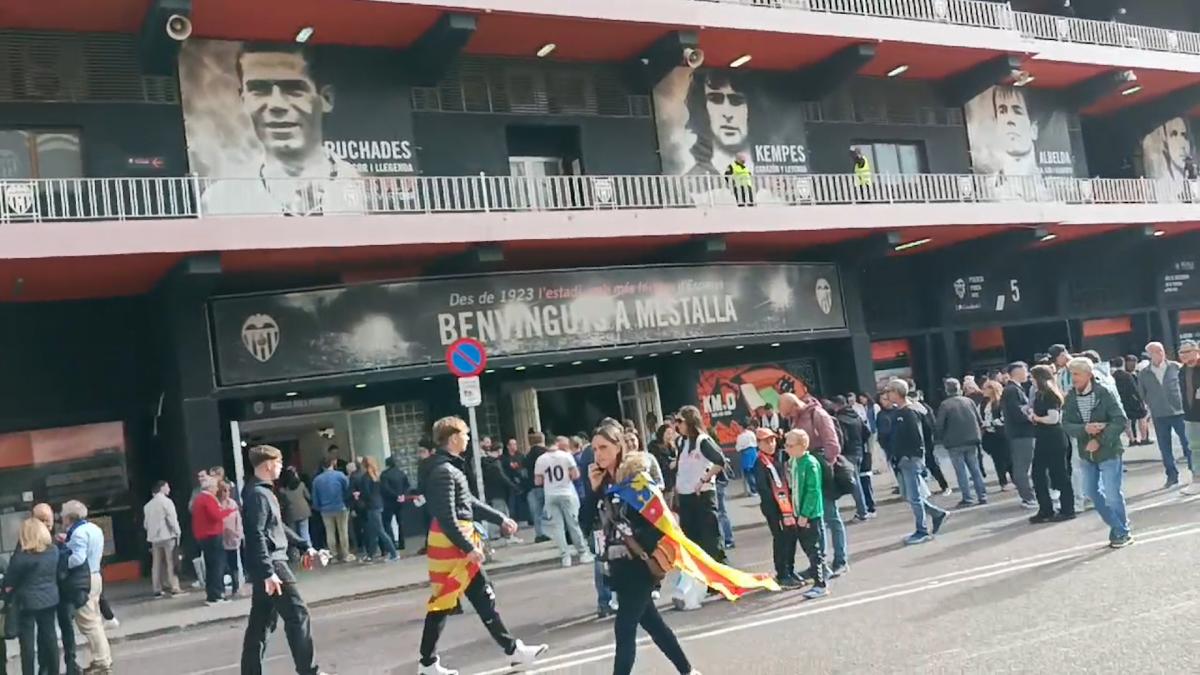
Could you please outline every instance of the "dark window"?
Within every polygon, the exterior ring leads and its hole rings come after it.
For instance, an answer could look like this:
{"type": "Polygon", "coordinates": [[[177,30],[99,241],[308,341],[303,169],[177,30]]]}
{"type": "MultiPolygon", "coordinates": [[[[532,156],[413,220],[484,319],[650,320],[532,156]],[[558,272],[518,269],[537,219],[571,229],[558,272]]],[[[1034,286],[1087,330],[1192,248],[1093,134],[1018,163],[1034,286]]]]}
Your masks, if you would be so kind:
{"type": "Polygon", "coordinates": [[[83,169],[80,134],[75,130],[19,129],[0,129],[0,179],[61,178],[75,178],[83,176],[83,169]]]}
{"type": "Polygon", "coordinates": [[[855,142],[854,147],[859,149],[868,159],[874,172],[883,175],[928,173],[924,144],[920,142],[872,141],[855,142]]]}

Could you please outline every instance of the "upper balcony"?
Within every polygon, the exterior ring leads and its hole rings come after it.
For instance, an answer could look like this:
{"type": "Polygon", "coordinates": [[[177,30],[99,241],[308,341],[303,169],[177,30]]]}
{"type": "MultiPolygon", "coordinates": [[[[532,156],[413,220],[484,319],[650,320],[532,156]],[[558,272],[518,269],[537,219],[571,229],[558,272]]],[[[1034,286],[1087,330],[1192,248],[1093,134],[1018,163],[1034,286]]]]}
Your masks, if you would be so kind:
{"type": "Polygon", "coordinates": [[[851,174],[754,177],[752,190],[737,192],[727,178],[712,176],[567,176],[528,178],[486,176],[265,181],[261,178],[210,180],[194,177],[131,179],[89,179],[0,182],[0,248],[5,259],[251,250],[333,248],[538,240],[606,239],[748,233],[811,233],[813,242],[828,243],[886,229],[905,240],[919,239],[932,228],[977,228],[981,234],[996,226],[1042,227],[1051,235],[1059,225],[1077,233],[1126,225],[1194,224],[1200,221],[1200,182],[928,174],[874,176],[866,186],[851,174]]]}

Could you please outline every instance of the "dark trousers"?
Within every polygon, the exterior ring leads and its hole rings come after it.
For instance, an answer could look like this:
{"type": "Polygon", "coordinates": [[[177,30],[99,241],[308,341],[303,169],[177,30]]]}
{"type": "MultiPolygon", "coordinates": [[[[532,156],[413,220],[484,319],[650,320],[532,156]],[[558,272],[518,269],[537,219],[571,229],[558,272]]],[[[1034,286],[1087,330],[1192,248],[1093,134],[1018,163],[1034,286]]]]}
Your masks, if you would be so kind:
{"type": "Polygon", "coordinates": [[[366,510],[352,510],[350,517],[349,534],[351,539],[350,544],[353,550],[357,551],[360,556],[368,553],[366,530],[367,514],[366,510]]]}
{"type": "Polygon", "coordinates": [[[213,602],[220,600],[224,595],[224,581],[226,554],[220,537],[214,537],[197,541],[203,555],[206,571],[205,588],[206,586],[206,601],[213,602]]]}
{"type": "Polygon", "coordinates": [[[389,504],[385,502],[382,514],[382,524],[384,534],[392,540],[398,550],[403,550],[405,546],[402,517],[402,505],[398,503],[389,504]],[[392,525],[394,521],[397,535],[393,535],[392,525]]]}
{"type": "Polygon", "coordinates": [[[950,486],[949,485],[941,469],[934,450],[932,447],[926,447],[925,452],[925,464],[930,473],[939,485],[943,492],[950,486]]]}
{"type": "Polygon", "coordinates": [[[637,627],[641,626],[660,650],[671,662],[679,673],[691,673],[692,667],[671,628],[665,623],[652,599],[653,585],[648,584],[634,588],[617,589],[618,607],[614,624],[615,646],[614,675],[628,675],[632,673],[636,655],[637,627]]]}
{"type": "MultiPolygon", "coordinates": [[[[494,589],[485,572],[480,570],[465,590],[465,596],[472,605],[486,628],[493,638],[508,655],[515,650],[516,640],[508,631],[496,609],[496,599],[494,589]]],[[[420,646],[420,657],[422,665],[430,665],[437,660],[437,646],[448,617],[456,612],[456,608],[450,610],[431,612],[426,614],[420,646]]]]}
{"type": "Polygon", "coordinates": [[[679,520],[683,533],[717,561],[724,562],[725,555],[721,545],[717,509],[716,490],[711,490],[699,493],[679,495],[679,520]]]}
{"type": "Polygon", "coordinates": [[[795,576],[795,558],[798,542],[799,529],[792,527],[783,527],[781,523],[768,520],[768,524],[773,540],[773,557],[777,580],[795,576]]]}
{"type": "Polygon", "coordinates": [[[390,558],[395,558],[397,554],[392,538],[384,532],[382,517],[383,510],[371,510],[365,512],[365,547],[367,554],[374,557],[386,552],[390,558]]]}
{"type": "Polygon", "coordinates": [[[58,675],[59,652],[57,635],[55,630],[56,616],[56,606],[44,609],[32,611],[20,611],[20,621],[19,642],[21,650],[21,659],[22,675],[58,675]]]}
{"type": "Polygon", "coordinates": [[[822,554],[823,542],[823,518],[809,519],[807,526],[798,529],[798,544],[808,559],[810,576],[814,581],[815,586],[824,587],[826,583],[826,572],[822,554]]]}
{"type": "Polygon", "coordinates": [[[74,616],[77,608],[69,601],[61,601],[56,610],[57,620],[61,637],[63,658],[66,668],[65,675],[77,675],[79,669],[76,659],[75,629],[74,616]]]}
{"type": "Polygon", "coordinates": [[[1012,470],[1012,461],[1008,443],[1002,432],[990,432],[983,435],[982,449],[991,456],[997,475],[999,484],[1002,488],[1009,483],[1012,470]]]}
{"type": "Polygon", "coordinates": [[[240,586],[239,578],[240,562],[240,549],[225,550],[225,563],[226,565],[225,572],[229,574],[231,578],[231,589],[234,594],[238,593],[240,586]]]}
{"type": "Polygon", "coordinates": [[[1066,457],[1057,444],[1043,449],[1039,443],[1035,448],[1032,470],[1033,484],[1039,507],[1039,515],[1054,515],[1054,503],[1049,492],[1053,484],[1060,492],[1060,511],[1064,514],[1074,514],[1075,498],[1069,472],[1067,468],[1066,457]]]}
{"type": "Polygon", "coordinates": [[[281,593],[277,595],[267,595],[263,581],[253,582],[252,603],[241,656],[241,675],[261,675],[268,633],[273,632],[279,619],[283,620],[285,633],[298,675],[316,675],[320,670],[316,662],[308,608],[299,593],[295,579],[287,565],[280,562],[275,562],[276,573],[283,581],[281,593]]]}

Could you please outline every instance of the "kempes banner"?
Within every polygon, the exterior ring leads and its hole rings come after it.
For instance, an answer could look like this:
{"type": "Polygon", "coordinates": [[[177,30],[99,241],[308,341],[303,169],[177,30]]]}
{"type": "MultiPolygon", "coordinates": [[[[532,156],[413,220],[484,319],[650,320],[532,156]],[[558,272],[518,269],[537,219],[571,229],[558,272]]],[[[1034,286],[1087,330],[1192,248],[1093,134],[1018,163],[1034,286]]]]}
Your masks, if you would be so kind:
{"type": "Polygon", "coordinates": [[[657,131],[664,175],[723,175],[739,153],[747,153],[747,164],[756,175],[792,175],[808,173],[808,149],[801,104],[787,101],[771,80],[760,74],[729,70],[677,67],[660,82],[653,91],[657,131]]]}
{"type": "Polygon", "coordinates": [[[441,362],[447,345],[464,336],[482,340],[493,357],[731,336],[844,329],[845,325],[840,284],[835,265],[719,265],[610,268],[422,280],[218,299],[211,302],[220,382],[228,385],[441,362]]]}
{"type": "Polygon", "coordinates": [[[802,380],[808,383],[811,391],[819,391],[815,362],[806,360],[781,364],[744,365],[700,371],[697,384],[696,399],[705,427],[714,433],[714,437],[722,447],[732,449],[748,418],[758,415],[767,404],[778,410],[779,397],[784,393],[795,392],[797,382],[802,380]]]}
{"type": "Polygon", "coordinates": [[[361,177],[410,176],[417,174],[416,148],[413,139],[410,89],[388,78],[378,51],[355,48],[206,40],[187,40],[179,55],[179,74],[190,166],[203,180],[202,204],[207,213],[310,215],[361,210],[361,177]]]}
{"type": "Polygon", "coordinates": [[[1052,92],[997,85],[978,95],[964,107],[974,172],[978,174],[1013,176],[1074,176],[1075,168],[1066,112],[1056,107],[1052,92]]]}

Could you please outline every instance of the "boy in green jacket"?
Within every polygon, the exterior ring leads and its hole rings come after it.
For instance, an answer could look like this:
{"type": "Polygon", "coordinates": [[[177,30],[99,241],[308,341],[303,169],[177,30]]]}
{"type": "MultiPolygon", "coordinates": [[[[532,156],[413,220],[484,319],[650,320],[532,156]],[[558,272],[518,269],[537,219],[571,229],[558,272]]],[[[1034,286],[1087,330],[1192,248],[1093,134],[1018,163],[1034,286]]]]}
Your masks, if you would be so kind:
{"type": "Polygon", "coordinates": [[[823,483],[823,470],[820,462],[808,452],[810,439],[805,431],[794,428],[785,435],[785,450],[791,459],[789,471],[792,485],[793,506],[799,531],[799,544],[808,558],[815,585],[802,595],[807,599],[814,599],[828,595],[825,568],[820,546],[821,525],[824,514],[822,487],[823,483]]]}

